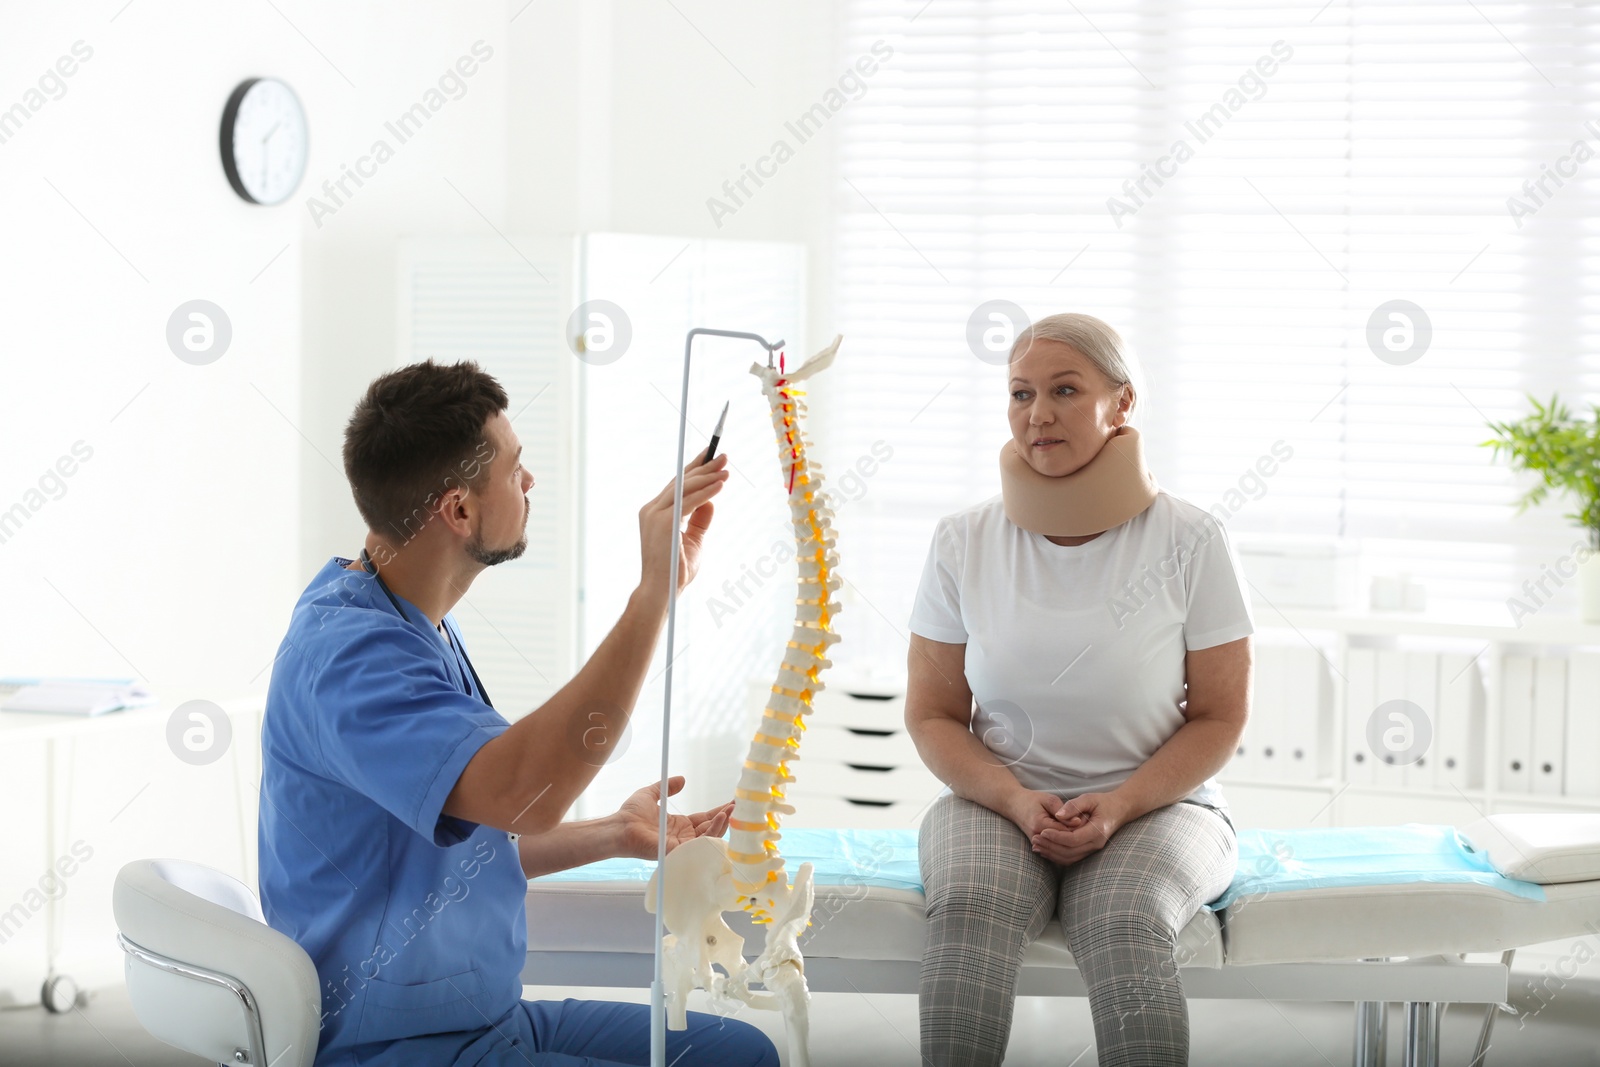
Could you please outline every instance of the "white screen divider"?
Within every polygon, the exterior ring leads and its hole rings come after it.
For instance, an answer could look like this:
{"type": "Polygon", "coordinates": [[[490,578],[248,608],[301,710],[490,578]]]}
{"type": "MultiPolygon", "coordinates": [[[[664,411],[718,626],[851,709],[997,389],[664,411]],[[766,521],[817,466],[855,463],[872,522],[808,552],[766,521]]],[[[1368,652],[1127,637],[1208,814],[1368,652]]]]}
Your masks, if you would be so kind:
{"type": "Polygon", "coordinates": [[[499,238],[421,237],[403,240],[398,253],[397,366],[431,358],[444,363],[470,358],[499,380],[510,396],[508,415],[524,448],[523,463],[535,477],[527,527],[528,547],[520,558],[486,570],[453,611],[476,667],[499,712],[513,723],[543,702],[573,675],[577,655],[579,487],[576,474],[579,363],[563,339],[572,305],[573,240],[559,237],[516,237],[511,244],[499,238]]]}
{"type": "MultiPolygon", "coordinates": [[[[805,253],[800,245],[602,233],[571,236],[421,237],[405,240],[400,248],[397,363],[473,358],[499,379],[511,396],[510,414],[535,478],[525,555],[482,574],[455,612],[483,680],[503,714],[514,722],[565,684],[614,625],[639,577],[638,509],[672,480],[683,339],[690,326],[744,329],[789,341],[789,358],[804,359],[805,253]],[[603,327],[612,352],[577,343],[603,327]]],[[[710,806],[737,776],[748,678],[771,668],[781,650],[792,600],[792,544],[765,404],[749,371],[752,351],[715,337],[698,342],[691,390],[689,451],[699,452],[724,400],[733,401],[721,446],[736,471],[721,495],[701,571],[680,602],[674,732],[690,742],[674,746],[691,784],[677,802],[710,806]],[[788,558],[775,550],[788,539],[788,558]]],[[[574,813],[580,816],[610,812],[628,793],[654,779],[665,659],[660,646],[625,735],[608,740],[610,760],[574,813]]]]}

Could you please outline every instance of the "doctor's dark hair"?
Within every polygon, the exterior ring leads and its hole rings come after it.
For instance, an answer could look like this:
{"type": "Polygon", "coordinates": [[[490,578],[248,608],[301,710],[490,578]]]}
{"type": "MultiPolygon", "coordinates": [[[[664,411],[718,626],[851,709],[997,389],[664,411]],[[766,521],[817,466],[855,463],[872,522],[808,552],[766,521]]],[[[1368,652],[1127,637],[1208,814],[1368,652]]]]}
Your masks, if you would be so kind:
{"type": "Polygon", "coordinates": [[[375,379],[357,404],[345,428],[342,458],[357,508],[371,531],[402,545],[422,530],[442,494],[460,485],[470,488],[482,482],[495,451],[485,432],[485,422],[508,406],[508,397],[500,383],[471,360],[444,366],[430,359],[394,370],[375,379]]]}

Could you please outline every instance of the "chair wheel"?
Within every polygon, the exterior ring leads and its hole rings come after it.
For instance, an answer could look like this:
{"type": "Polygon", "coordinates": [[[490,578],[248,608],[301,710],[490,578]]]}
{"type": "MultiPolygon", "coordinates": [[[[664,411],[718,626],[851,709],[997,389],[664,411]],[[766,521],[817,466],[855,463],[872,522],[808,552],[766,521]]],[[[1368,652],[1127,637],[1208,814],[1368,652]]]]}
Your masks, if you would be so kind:
{"type": "Polygon", "coordinates": [[[70,1010],[75,1005],[78,995],[78,987],[73,979],[66,975],[55,975],[46,979],[41,990],[41,1001],[46,1010],[55,1014],[62,1014],[70,1010]]]}

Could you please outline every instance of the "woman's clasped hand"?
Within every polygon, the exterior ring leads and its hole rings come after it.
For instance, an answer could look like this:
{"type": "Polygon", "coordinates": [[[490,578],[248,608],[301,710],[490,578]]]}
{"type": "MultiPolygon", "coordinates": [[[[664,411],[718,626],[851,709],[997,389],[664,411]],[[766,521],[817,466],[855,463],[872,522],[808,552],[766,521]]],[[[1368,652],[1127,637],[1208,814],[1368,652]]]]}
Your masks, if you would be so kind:
{"type": "Polygon", "coordinates": [[[1033,852],[1059,865],[1065,866],[1077,862],[1103,847],[1119,827],[1129,819],[1130,813],[1126,803],[1115,791],[1100,793],[1085,793],[1063,803],[1059,797],[1044,791],[1024,791],[1019,794],[1011,817],[1030,841],[1033,852]]]}

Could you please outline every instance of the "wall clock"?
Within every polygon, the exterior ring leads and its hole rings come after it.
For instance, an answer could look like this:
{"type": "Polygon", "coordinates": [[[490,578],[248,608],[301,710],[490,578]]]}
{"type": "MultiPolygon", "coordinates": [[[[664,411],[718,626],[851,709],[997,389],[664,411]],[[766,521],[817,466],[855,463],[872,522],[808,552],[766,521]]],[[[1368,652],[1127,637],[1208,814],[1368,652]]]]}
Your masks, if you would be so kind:
{"type": "Polygon", "coordinates": [[[294,91],[286,83],[274,78],[251,78],[239,84],[230,95],[223,114],[220,133],[220,147],[225,172],[234,191],[247,202],[264,205],[279,204],[295,192],[305,172],[308,155],[308,129],[305,114],[294,91]]]}

